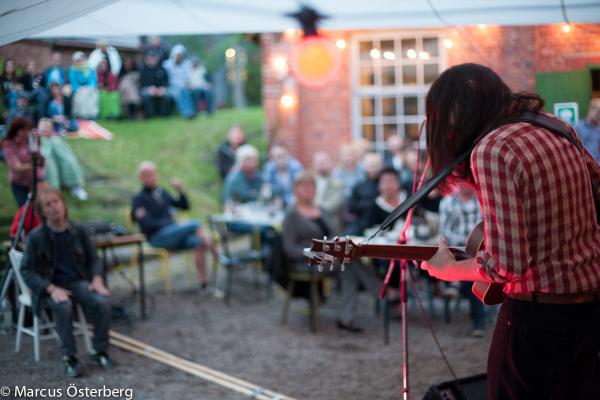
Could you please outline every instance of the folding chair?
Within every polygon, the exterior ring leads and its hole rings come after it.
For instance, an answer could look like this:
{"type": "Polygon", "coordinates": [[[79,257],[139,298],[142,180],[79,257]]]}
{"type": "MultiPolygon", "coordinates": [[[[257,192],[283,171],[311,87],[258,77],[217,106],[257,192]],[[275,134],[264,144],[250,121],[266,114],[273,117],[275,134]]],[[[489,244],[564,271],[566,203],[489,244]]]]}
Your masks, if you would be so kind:
{"type": "MultiPolygon", "coordinates": [[[[20,270],[23,254],[12,248],[9,252],[10,259],[18,285],[19,293],[18,299],[19,305],[15,351],[20,352],[22,333],[32,336],[34,345],[34,358],[37,363],[40,359],[40,341],[53,338],[58,339],[54,322],[50,321],[46,312],[42,310],[42,321],[33,311],[32,301],[30,291],[22,277],[20,270]],[[29,328],[24,326],[25,311],[27,307],[32,308],[33,320],[33,326],[29,328]],[[48,329],[52,332],[48,334],[40,333],[48,329]]],[[[82,335],[87,350],[91,355],[93,352],[92,344],[87,327],[87,321],[80,305],[76,304],[76,311],[80,322],[74,322],[74,335],[82,335]]]]}

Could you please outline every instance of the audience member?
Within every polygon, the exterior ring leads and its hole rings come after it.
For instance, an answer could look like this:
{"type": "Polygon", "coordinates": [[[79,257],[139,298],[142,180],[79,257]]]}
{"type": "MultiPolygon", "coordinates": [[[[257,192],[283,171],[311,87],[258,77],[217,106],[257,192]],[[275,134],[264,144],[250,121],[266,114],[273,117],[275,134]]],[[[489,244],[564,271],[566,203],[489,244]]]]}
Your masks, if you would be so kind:
{"type": "Polygon", "coordinates": [[[220,176],[223,181],[235,163],[236,150],[245,143],[245,137],[243,129],[240,126],[236,125],[231,127],[228,133],[227,140],[219,146],[217,154],[217,166],[219,170],[220,176]]]}
{"type": "Polygon", "coordinates": [[[575,126],[576,131],[580,137],[583,144],[586,149],[596,161],[600,163],[600,98],[595,98],[590,101],[587,117],[584,119],[579,121],[575,126]]]}
{"type": "Polygon", "coordinates": [[[69,220],[67,207],[62,195],[57,189],[47,188],[39,193],[36,203],[37,212],[43,223],[29,235],[25,249],[21,270],[25,282],[32,291],[34,312],[40,317],[43,306],[47,305],[52,309],[53,317],[60,340],[66,375],[71,378],[81,376],[82,367],[77,358],[76,343],[73,334],[73,302],[81,305],[87,318],[91,322],[94,331],[93,340],[94,353],[91,358],[104,369],[112,368],[112,361],[107,353],[109,342],[108,337],[111,309],[108,297],[109,292],[104,283],[102,264],[97,256],[95,246],[84,228],[69,220]]]}
{"type": "Polygon", "coordinates": [[[97,70],[101,61],[106,60],[108,65],[108,70],[115,76],[119,75],[122,65],[121,58],[117,49],[110,45],[106,39],[98,39],[96,43],[96,47],[90,54],[88,62],[89,67],[95,70],[97,70]]]}
{"type": "Polygon", "coordinates": [[[351,144],[343,144],[340,148],[339,156],[340,158],[340,163],[336,166],[332,172],[333,177],[340,181],[344,184],[344,194],[346,198],[350,197],[353,188],[356,184],[364,179],[365,175],[364,169],[362,167],[359,162],[360,161],[357,157],[357,152],[351,144]]]}
{"type": "Polygon", "coordinates": [[[160,36],[149,36],[148,41],[144,49],[144,56],[149,53],[153,53],[157,55],[159,64],[161,64],[168,59],[169,52],[162,42],[160,36]]]}
{"type": "Polygon", "coordinates": [[[387,140],[388,149],[384,154],[384,163],[386,167],[392,167],[399,173],[401,185],[404,189],[411,187],[414,179],[414,173],[408,164],[406,154],[414,150],[411,149],[411,144],[405,142],[404,138],[398,135],[391,135],[387,140]]]}
{"type": "Polygon", "coordinates": [[[28,95],[30,104],[34,106],[36,110],[36,114],[39,118],[43,115],[44,109],[48,98],[46,90],[42,86],[43,75],[36,72],[36,65],[34,61],[29,61],[26,66],[25,71],[19,78],[19,82],[23,89],[28,95]]]}
{"type": "Polygon", "coordinates": [[[9,126],[14,118],[19,117],[26,117],[30,119],[35,123],[39,117],[39,110],[35,107],[30,106],[29,95],[26,91],[20,90],[16,95],[17,103],[16,108],[10,109],[8,114],[6,118],[6,125],[9,126]]]}
{"type": "Polygon", "coordinates": [[[140,79],[141,93],[145,118],[153,118],[157,113],[161,116],[166,116],[169,112],[169,101],[168,90],[169,80],[167,72],[159,62],[159,58],[157,53],[150,51],[144,55],[144,63],[140,75],[140,79]]]}
{"type": "MultiPolygon", "coordinates": [[[[8,178],[13,196],[16,204],[19,209],[25,203],[33,182],[33,164],[28,143],[28,137],[33,127],[33,123],[29,118],[23,117],[16,117],[11,123],[2,144],[2,149],[8,168],[9,173],[8,178]]],[[[44,172],[43,163],[41,159],[37,168],[37,177],[40,182],[44,180],[44,172]]]]}
{"type": "Polygon", "coordinates": [[[270,188],[271,198],[280,199],[286,207],[292,204],[294,199],[293,192],[293,187],[296,176],[303,170],[302,164],[290,155],[285,147],[280,144],[276,144],[271,147],[270,154],[270,159],[265,163],[263,171],[263,183],[270,188]]]}
{"type": "Polygon", "coordinates": [[[93,119],[97,118],[99,110],[99,102],[97,86],[97,79],[95,70],[88,66],[85,54],[77,50],[72,56],[73,63],[69,70],[69,80],[73,92],[72,105],[72,113],[75,118],[93,119]]]}
{"type": "Polygon", "coordinates": [[[172,208],[177,208],[185,210],[189,209],[189,203],[183,186],[180,180],[172,178],[170,183],[179,195],[175,200],[168,192],[158,186],[158,175],[156,165],[149,161],[143,161],[138,168],[138,176],[143,189],[134,196],[132,203],[132,218],[138,222],[142,231],[146,236],[151,245],[155,247],[178,250],[193,249],[195,262],[199,277],[200,284],[203,289],[207,284],[207,274],[205,252],[208,248],[217,257],[216,250],[201,224],[195,220],[191,220],[184,222],[175,222],[172,213],[172,208]]]}
{"type": "Polygon", "coordinates": [[[108,64],[107,59],[102,59],[97,66],[97,79],[99,94],[99,118],[119,118],[121,109],[118,89],[118,79],[117,75],[113,74],[108,64]]]}
{"type": "Polygon", "coordinates": [[[223,198],[226,205],[230,203],[244,203],[256,201],[258,200],[263,182],[259,169],[259,156],[258,151],[253,145],[245,144],[236,149],[236,163],[226,177],[223,190],[223,198]]]}
{"type": "Polygon", "coordinates": [[[66,75],[65,71],[62,66],[62,54],[58,52],[53,52],[51,58],[51,65],[46,68],[43,73],[43,78],[42,83],[44,87],[48,90],[50,90],[52,84],[55,83],[61,87],[67,83],[66,75]]]}
{"type": "Polygon", "coordinates": [[[40,150],[45,162],[45,181],[51,186],[60,190],[61,187],[69,188],[73,197],[81,201],[87,200],[88,194],[84,188],[85,181],[83,168],[70,147],[60,136],[54,134],[51,120],[47,118],[42,118],[38,125],[38,132],[40,136],[40,150]]]}
{"type": "Polygon", "coordinates": [[[17,92],[21,89],[21,85],[19,84],[15,65],[14,60],[10,59],[4,60],[2,75],[0,78],[0,88],[2,92],[2,96],[3,102],[7,109],[14,109],[17,105],[17,92]]]}
{"type": "MultiPolygon", "coordinates": [[[[378,190],[379,194],[364,215],[361,225],[363,230],[381,224],[397,206],[401,204],[407,197],[407,193],[402,190],[400,182],[399,172],[392,167],[386,167],[380,172],[378,180],[378,190]]],[[[404,221],[400,220],[398,221],[403,224],[404,221]]]]}
{"type": "Polygon", "coordinates": [[[178,44],[173,47],[170,54],[170,58],[162,64],[168,74],[169,84],[169,94],[173,99],[180,115],[187,119],[195,117],[197,112],[192,96],[191,87],[192,64],[190,60],[186,58],[186,49],[182,44],[178,44]]]}
{"type": "Polygon", "coordinates": [[[316,238],[331,237],[334,232],[330,221],[326,213],[317,206],[315,202],[316,182],[314,176],[308,172],[304,171],[297,176],[294,185],[294,193],[296,197],[296,201],[292,207],[286,213],[282,226],[282,237],[284,252],[287,260],[295,271],[300,272],[306,272],[313,271],[314,267],[308,265],[307,260],[303,253],[304,248],[311,247],[312,239],[316,238]]]}
{"type": "Polygon", "coordinates": [[[331,220],[333,229],[336,235],[340,235],[342,231],[342,211],[345,199],[344,196],[344,186],[342,182],[334,178],[331,173],[333,168],[333,163],[328,153],[324,151],[318,151],[313,157],[313,168],[316,174],[315,178],[316,182],[316,193],[315,200],[316,204],[328,214],[331,220]]]}
{"type": "Polygon", "coordinates": [[[366,172],[366,178],[354,186],[348,202],[349,210],[351,214],[347,221],[347,230],[349,234],[354,234],[358,235],[362,234],[364,222],[367,213],[372,206],[379,194],[378,185],[378,178],[383,166],[383,161],[380,155],[376,153],[368,153],[364,156],[363,165],[366,172]]]}
{"type": "Polygon", "coordinates": [[[77,120],[69,118],[66,109],[66,101],[62,89],[57,82],[53,82],[50,86],[50,92],[51,98],[48,105],[47,115],[51,118],[53,125],[54,132],[61,134],[65,132],[65,130],[71,132],[79,130],[77,120]]]}
{"type": "MultiPolygon", "coordinates": [[[[463,184],[459,188],[455,194],[447,196],[441,200],[440,207],[440,233],[446,240],[450,246],[464,247],[471,231],[477,224],[483,220],[475,191],[471,188],[463,184]]],[[[461,294],[469,300],[470,308],[470,315],[472,327],[471,335],[475,337],[483,337],[486,323],[486,316],[484,306],[471,291],[472,282],[460,282],[459,286],[461,294]]],[[[456,288],[451,285],[447,290],[456,291],[456,288]]]]}
{"type": "Polygon", "coordinates": [[[119,82],[118,87],[122,109],[122,114],[127,116],[129,120],[135,119],[137,111],[141,103],[140,90],[140,73],[138,70],[134,60],[131,56],[126,56],[123,61],[123,65],[119,77],[119,82]]]}
{"type": "Polygon", "coordinates": [[[212,89],[212,85],[207,78],[208,73],[205,67],[195,55],[192,59],[192,67],[190,81],[193,99],[199,113],[201,109],[199,104],[203,103],[207,114],[212,115],[214,112],[214,103],[212,89]]]}

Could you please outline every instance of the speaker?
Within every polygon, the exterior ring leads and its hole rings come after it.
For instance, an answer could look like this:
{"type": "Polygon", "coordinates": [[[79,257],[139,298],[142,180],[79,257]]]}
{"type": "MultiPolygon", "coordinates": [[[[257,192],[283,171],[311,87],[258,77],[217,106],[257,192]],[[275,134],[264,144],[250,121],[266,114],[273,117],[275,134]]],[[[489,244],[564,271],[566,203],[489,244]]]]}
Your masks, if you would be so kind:
{"type": "Polygon", "coordinates": [[[487,400],[487,374],[480,374],[474,376],[462,378],[455,380],[447,381],[430,387],[422,400],[487,400]]]}

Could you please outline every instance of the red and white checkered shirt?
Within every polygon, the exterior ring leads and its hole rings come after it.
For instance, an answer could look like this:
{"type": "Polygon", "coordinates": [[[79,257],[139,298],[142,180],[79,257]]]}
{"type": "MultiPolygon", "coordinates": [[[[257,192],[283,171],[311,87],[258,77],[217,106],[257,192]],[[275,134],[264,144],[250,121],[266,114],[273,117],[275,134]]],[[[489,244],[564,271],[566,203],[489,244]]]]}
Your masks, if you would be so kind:
{"type": "MultiPolygon", "coordinates": [[[[503,126],[487,135],[477,144],[471,156],[471,167],[484,217],[485,235],[485,248],[476,255],[480,274],[496,282],[505,283],[504,293],[542,292],[549,293],[573,293],[592,290],[600,287],[600,227],[597,223],[589,176],[600,184],[600,167],[586,151],[584,156],[570,141],[540,127],[526,123],[517,123],[503,126]]],[[[577,138],[574,130],[570,129],[571,134],[577,138]]]]}

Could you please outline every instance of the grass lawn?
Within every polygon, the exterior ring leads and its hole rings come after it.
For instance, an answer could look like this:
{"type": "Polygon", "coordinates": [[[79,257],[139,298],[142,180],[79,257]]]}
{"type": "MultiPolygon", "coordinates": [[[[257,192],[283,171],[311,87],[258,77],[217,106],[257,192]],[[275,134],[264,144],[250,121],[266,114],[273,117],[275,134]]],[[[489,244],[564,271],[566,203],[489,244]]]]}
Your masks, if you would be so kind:
{"type": "MultiPolygon", "coordinates": [[[[114,133],[113,141],[97,141],[78,139],[68,141],[86,169],[86,187],[91,197],[86,202],[80,202],[71,197],[69,191],[65,190],[71,219],[85,221],[101,219],[124,224],[126,208],[130,205],[131,198],[139,189],[136,173],[137,165],[144,160],[152,160],[158,164],[161,185],[167,187],[171,177],[176,176],[182,180],[188,192],[192,204],[191,217],[203,218],[218,210],[221,185],[215,162],[216,149],[224,140],[230,125],[239,124],[245,129],[247,142],[257,146],[262,154],[265,147],[265,136],[263,132],[263,109],[258,107],[244,110],[221,110],[210,118],[203,116],[189,122],[176,117],[135,122],[99,121],[101,125],[114,133]]],[[[3,182],[0,186],[0,238],[7,238],[7,225],[16,211],[16,207],[6,179],[8,173],[6,163],[0,163],[0,176],[3,182]]]]}

